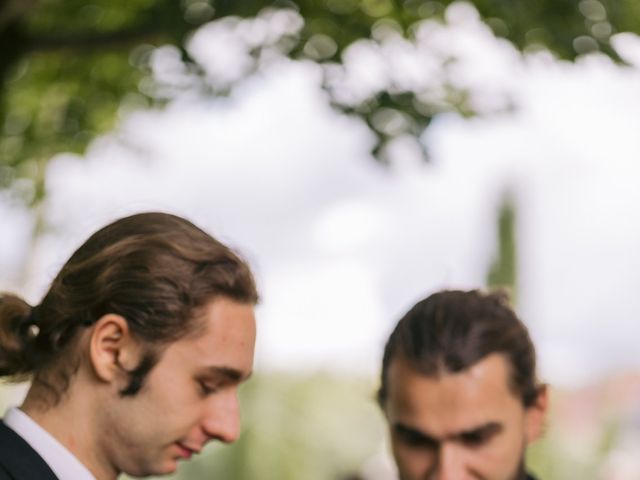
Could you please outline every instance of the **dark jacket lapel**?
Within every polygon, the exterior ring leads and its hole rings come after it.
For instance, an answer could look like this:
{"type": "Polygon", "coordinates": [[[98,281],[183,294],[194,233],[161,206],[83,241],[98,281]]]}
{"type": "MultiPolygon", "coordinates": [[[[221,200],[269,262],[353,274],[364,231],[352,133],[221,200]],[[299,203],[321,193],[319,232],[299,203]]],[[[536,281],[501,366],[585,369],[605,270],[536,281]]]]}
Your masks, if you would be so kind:
{"type": "Polygon", "coordinates": [[[21,437],[0,420],[0,480],[8,479],[11,480],[59,480],[47,464],[33,448],[21,437]]]}

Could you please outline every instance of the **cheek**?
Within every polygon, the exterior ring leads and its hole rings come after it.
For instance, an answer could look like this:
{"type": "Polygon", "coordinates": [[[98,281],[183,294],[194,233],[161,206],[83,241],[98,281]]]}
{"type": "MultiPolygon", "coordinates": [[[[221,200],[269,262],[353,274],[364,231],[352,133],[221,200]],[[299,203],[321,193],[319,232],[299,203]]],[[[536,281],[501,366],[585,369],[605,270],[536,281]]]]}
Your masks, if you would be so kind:
{"type": "Polygon", "coordinates": [[[145,402],[149,413],[153,413],[157,421],[164,423],[172,419],[192,416],[196,416],[199,407],[202,402],[202,398],[198,390],[197,383],[190,378],[184,378],[184,376],[174,375],[170,381],[166,378],[156,382],[149,384],[150,389],[142,393],[146,394],[145,402]]]}
{"type": "Polygon", "coordinates": [[[153,408],[153,414],[148,417],[150,422],[156,424],[156,430],[162,430],[168,434],[174,434],[181,435],[189,431],[197,425],[201,410],[201,402],[191,396],[183,394],[185,392],[174,392],[172,396],[162,399],[158,399],[153,408]]]}
{"type": "Polygon", "coordinates": [[[177,388],[173,389],[156,389],[139,392],[140,397],[131,402],[128,408],[124,408],[128,421],[127,429],[131,439],[147,445],[169,443],[189,431],[197,421],[199,409],[196,393],[192,393],[185,388],[177,388]]]}

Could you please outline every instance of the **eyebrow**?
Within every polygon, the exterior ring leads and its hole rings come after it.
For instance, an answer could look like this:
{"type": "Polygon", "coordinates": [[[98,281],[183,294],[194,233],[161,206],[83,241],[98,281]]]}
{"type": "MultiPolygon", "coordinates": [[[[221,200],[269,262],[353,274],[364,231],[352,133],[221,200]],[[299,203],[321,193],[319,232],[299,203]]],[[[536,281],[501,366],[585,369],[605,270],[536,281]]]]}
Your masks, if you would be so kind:
{"type": "Polygon", "coordinates": [[[250,378],[253,372],[250,372],[246,374],[234,368],[221,366],[211,366],[203,368],[202,372],[207,374],[225,378],[227,380],[236,383],[244,381],[250,378]]]}
{"type": "Polygon", "coordinates": [[[428,443],[432,443],[437,444],[444,440],[451,439],[458,440],[462,440],[466,437],[469,437],[478,435],[484,437],[490,437],[502,431],[504,426],[500,423],[495,421],[491,421],[484,424],[447,435],[444,437],[439,439],[427,433],[399,422],[393,423],[393,431],[402,435],[409,435],[428,443]]]}

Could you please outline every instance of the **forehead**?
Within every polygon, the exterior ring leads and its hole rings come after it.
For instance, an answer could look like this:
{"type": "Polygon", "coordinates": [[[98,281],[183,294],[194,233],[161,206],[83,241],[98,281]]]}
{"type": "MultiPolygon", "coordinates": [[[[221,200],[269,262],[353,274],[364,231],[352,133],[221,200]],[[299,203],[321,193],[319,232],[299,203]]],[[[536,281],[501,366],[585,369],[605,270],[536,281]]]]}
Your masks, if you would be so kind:
{"type": "Polygon", "coordinates": [[[426,376],[417,371],[401,356],[393,360],[388,371],[388,396],[385,409],[390,422],[405,424],[436,435],[447,435],[490,422],[508,423],[512,419],[525,412],[520,400],[509,387],[509,365],[502,354],[490,354],[463,372],[433,376],[426,376]]]}
{"type": "Polygon", "coordinates": [[[201,327],[197,329],[194,333],[176,341],[167,348],[161,361],[174,362],[175,365],[183,365],[187,367],[218,367],[234,369],[248,375],[252,368],[256,333],[254,310],[253,305],[237,302],[225,297],[218,297],[199,309],[198,316],[201,327]]]}

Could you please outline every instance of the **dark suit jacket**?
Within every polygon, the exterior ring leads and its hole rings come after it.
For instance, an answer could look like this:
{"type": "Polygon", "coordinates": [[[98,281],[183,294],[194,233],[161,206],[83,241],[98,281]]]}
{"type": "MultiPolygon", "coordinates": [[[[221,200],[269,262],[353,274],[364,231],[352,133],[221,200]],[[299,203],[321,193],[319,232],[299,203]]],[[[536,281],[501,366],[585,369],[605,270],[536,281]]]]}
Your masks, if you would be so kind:
{"type": "Polygon", "coordinates": [[[33,448],[21,437],[0,420],[0,480],[59,480],[47,464],[33,448]]]}

